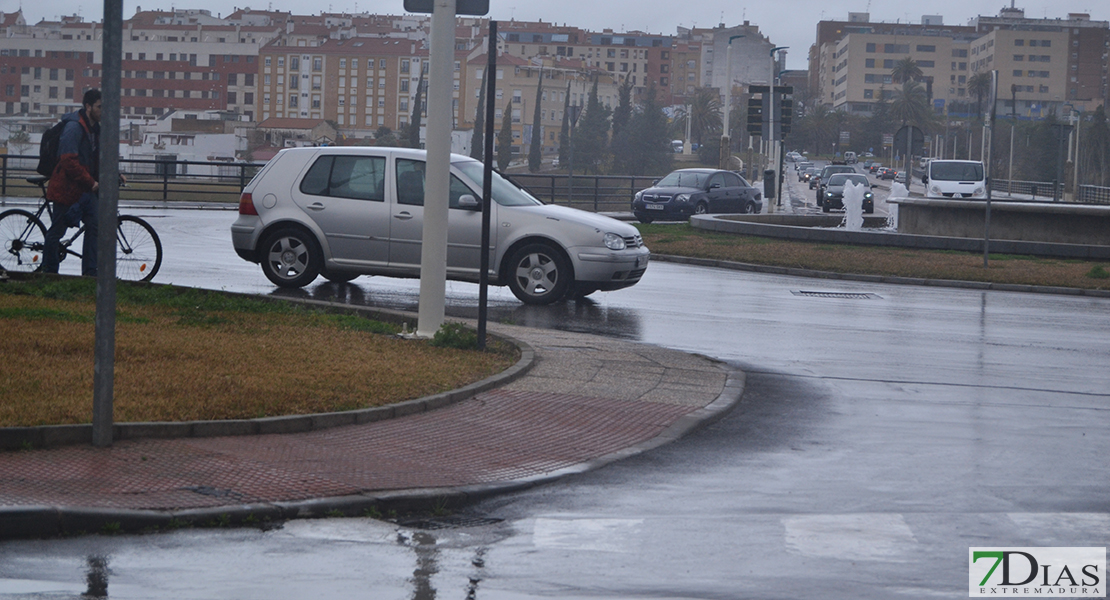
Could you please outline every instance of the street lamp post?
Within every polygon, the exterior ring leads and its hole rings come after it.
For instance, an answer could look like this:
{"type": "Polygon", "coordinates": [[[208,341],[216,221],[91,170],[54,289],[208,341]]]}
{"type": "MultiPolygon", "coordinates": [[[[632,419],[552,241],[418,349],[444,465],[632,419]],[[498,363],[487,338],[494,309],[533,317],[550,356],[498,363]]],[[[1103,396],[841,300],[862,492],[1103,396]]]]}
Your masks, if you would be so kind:
{"type": "Polygon", "coordinates": [[[731,153],[730,130],[731,97],[732,87],[731,56],[732,41],[735,39],[746,37],[742,34],[729,37],[726,52],[725,101],[724,121],[719,156],[719,168],[723,169],[727,169],[731,153]]]}

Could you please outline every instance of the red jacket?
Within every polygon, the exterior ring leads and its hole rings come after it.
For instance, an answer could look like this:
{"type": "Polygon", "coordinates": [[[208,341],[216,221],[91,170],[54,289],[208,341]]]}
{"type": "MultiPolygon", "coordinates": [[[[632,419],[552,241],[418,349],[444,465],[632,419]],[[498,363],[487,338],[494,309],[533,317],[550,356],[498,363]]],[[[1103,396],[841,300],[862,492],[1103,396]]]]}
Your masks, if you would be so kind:
{"type": "Polygon", "coordinates": [[[69,144],[62,143],[59,149],[62,153],[49,181],[46,196],[48,200],[68,206],[76,203],[84,193],[91,191],[98,178],[91,168],[97,158],[92,155],[95,151],[94,134],[85,118],[84,110],[75,113],[74,124],[68,124],[63,132],[63,142],[67,136],[71,140],[69,144]],[[79,131],[69,131],[75,125],[79,127],[79,131]]]}

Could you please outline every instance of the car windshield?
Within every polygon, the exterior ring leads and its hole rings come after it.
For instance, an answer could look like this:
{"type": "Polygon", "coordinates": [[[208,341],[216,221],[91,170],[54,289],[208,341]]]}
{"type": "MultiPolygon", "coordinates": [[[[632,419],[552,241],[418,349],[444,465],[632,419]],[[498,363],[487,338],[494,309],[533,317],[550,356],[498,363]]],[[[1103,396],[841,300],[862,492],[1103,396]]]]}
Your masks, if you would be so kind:
{"type": "Polygon", "coordinates": [[[855,184],[859,184],[868,186],[870,185],[868,180],[865,175],[849,174],[837,174],[830,177],[828,186],[844,186],[849,181],[855,184]]]}
{"type": "MultiPolygon", "coordinates": [[[[543,203],[521,188],[508,181],[495,171],[492,171],[491,192],[493,201],[502,206],[519,206],[542,205],[543,203]]],[[[461,161],[453,165],[481,189],[484,181],[484,164],[477,161],[461,161]]]]}
{"type": "Polygon", "coordinates": [[[706,182],[711,173],[692,171],[674,171],[666,176],[657,183],[655,187],[679,187],[704,188],[706,182]]]}
{"type": "Polygon", "coordinates": [[[983,180],[983,165],[979,163],[967,162],[935,162],[930,166],[930,171],[932,179],[942,181],[979,181],[983,180]]]}

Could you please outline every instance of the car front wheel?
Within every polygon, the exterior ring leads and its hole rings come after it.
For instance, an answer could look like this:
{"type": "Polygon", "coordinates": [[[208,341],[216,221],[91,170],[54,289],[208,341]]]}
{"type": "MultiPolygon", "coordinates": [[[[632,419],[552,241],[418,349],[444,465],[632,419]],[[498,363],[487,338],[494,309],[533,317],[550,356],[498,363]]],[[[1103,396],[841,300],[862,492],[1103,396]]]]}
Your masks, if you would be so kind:
{"type": "Polygon", "coordinates": [[[283,228],[268,235],[262,245],[261,264],[265,275],[271,282],[280,287],[293,288],[302,287],[312,282],[321,273],[322,253],[314,237],[300,229],[292,228],[283,228]]]}
{"type": "Polygon", "coordinates": [[[699,202],[694,209],[694,214],[703,215],[708,213],[708,205],[704,202],[699,202]]]}
{"type": "Polygon", "coordinates": [[[740,212],[746,214],[751,214],[756,212],[755,209],[754,203],[750,202],[745,202],[741,207],[740,212]]]}
{"type": "Polygon", "coordinates": [[[572,284],[572,277],[570,265],[562,251],[544,243],[537,243],[524,246],[515,251],[508,263],[508,284],[513,294],[521,301],[527,304],[540,305],[550,304],[563,298],[572,284]]]}

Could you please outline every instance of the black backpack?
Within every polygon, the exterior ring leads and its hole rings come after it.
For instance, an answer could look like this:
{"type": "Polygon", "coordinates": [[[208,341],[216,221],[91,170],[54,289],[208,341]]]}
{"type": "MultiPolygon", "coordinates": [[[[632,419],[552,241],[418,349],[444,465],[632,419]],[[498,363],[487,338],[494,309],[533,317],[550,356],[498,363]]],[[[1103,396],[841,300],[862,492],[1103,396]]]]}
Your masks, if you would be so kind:
{"type": "Polygon", "coordinates": [[[60,138],[65,125],[65,121],[60,121],[42,135],[40,146],[40,153],[39,160],[36,170],[39,174],[48,177],[52,176],[53,172],[59,161],[59,148],[60,138]]]}

